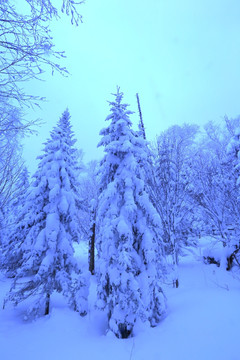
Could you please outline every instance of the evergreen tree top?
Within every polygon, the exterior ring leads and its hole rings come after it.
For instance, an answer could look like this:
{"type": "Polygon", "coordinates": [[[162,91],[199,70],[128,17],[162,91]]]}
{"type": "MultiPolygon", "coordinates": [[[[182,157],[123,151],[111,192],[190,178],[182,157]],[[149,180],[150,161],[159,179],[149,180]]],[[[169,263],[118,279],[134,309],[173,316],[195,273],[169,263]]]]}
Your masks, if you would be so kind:
{"type": "Polygon", "coordinates": [[[129,105],[122,102],[123,96],[123,92],[120,92],[119,86],[117,89],[117,93],[111,95],[115,96],[115,101],[109,102],[110,108],[110,114],[107,116],[106,121],[112,120],[111,121],[107,128],[103,128],[99,134],[103,136],[97,147],[104,146],[104,150],[107,154],[111,156],[112,161],[114,162],[113,155],[116,161],[116,157],[121,157],[125,154],[135,153],[136,158],[142,157],[146,158],[146,146],[147,142],[135,132],[132,128],[132,123],[129,117],[133,112],[127,109],[129,105]]]}
{"type": "MultiPolygon", "coordinates": [[[[76,142],[70,121],[71,116],[68,109],[68,107],[63,113],[58,122],[56,126],[54,126],[51,132],[49,137],[44,144],[44,148],[42,149],[43,153],[36,158],[50,164],[54,160],[61,162],[62,161],[68,161],[75,162],[75,168],[78,168],[75,157],[71,155],[76,154],[77,150],[73,147],[76,142]],[[49,157],[50,152],[52,155],[49,157]]],[[[38,168],[42,166],[39,162],[38,168]]]]}
{"type": "Polygon", "coordinates": [[[104,146],[110,143],[114,138],[118,140],[120,135],[126,135],[129,131],[128,129],[133,125],[129,117],[133,112],[127,109],[129,105],[122,103],[123,95],[122,91],[121,93],[119,86],[117,89],[117,93],[111,95],[115,96],[115,101],[111,102],[109,100],[110,110],[110,114],[107,116],[106,121],[111,120],[111,122],[108,127],[104,128],[100,131],[100,135],[104,135],[98,146],[104,146]],[[111,137],[108,135],[111,134],[111,137]]]}

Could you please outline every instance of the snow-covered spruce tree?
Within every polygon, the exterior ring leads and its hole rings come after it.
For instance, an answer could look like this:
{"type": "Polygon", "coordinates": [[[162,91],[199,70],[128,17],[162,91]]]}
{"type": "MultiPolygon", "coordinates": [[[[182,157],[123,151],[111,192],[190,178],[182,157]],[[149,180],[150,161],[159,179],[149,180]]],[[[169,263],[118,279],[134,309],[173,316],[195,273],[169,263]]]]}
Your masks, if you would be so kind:
{"type": "Polygon", "coordinates": [[[68,298],[71,305],[82,314],[86,312],[86,283],[74,258],[73,241],[78,239],[77,216],[77,210],[79,203],[77,191],[77,167],[75,156],[73,133],[71,129],[69,112],[66,110],[51,133],[50,139],[45,143],[44,154],[39,157],[40,161],[24,207],[26,214],[21,220],[24,231],[25,238],[21,238],[21,245],[19,249],[22,254],[21,266],[18,270],[12,286],[5,301],[11,301],[16,305],[20,302],[30,297],[32,305],[29,311],[29,315],[36,316],[49,313],[50,297],[55,290],[68,298]]]}
{"type": "Polygon", "coordinates": [[[161,279],[162,251],[159,245],[160,219],[145,190],[144,177],[144,164],[147,160],[146,141],[131,129],[132,124],[129,118],[131,111],[127,110],[127,104],[122,104],[123,95],[118,87],[115,102],[110,102],[111,112],[106,120],[110,121],[110,125],[99,133],[103,136],[98,146],[105,146],[105,156],[100,167],[100,174],[101,180],[99,202],[97,212],[97,227],[96,244],[98,252],[98,296],[97,307],[108,310],[109,328],[118,338],[126,338],[132,335],[134,331],[134,326],[138,320],[144,322],[149,321],[151,326],[155,326],[160,320],[165,311],[165,298],[160,283],[161,279]]]}

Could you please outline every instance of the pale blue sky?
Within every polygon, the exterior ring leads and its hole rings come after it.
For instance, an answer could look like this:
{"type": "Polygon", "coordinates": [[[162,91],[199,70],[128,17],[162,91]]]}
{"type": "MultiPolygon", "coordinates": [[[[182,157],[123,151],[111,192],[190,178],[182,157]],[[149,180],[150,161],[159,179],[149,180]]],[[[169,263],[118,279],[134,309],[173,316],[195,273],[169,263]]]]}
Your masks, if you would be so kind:
{"type": "MultiPolygon", "coordinates": [[[[48,103],[42,104],[42,110],[29,113],[31,117],[40,117],[47,123],[41,127],[38,136],[26,140],[25,156],[32,172],[36,167],[35,159],[50,131],[67,105],[72,116],[73,129],[78,140],[78,147],[83,149],[86,161],[100,157],[101,152],[95,148],[99,140],[99,132],[106,124],[104,120],[109,112],[107,101],[112,99],[110,94],[116,90],[116,84],[120,86],[131,109],[137,111],[135,93],[139,92],[147,136],[150,141],[163,130],[174,124],[191,123],[203,124],[210,120],[220,121],[225,114],[233,118],[240,113],[240,20],[240,0],[234,0],[146,0],[87,0],[81,9],[85,21],[78,28],[71,26],[66,18],[51,24],[56,45],[59,49],[66,50],[68,57],[64,63],[72,74],[70,78],[62,78],[58,75],[46,75],[46,82],[31,82],[27,86],[30,91],[48,98],[48,103]]],[[[135,125],[138,121],[138,113],[131,117],[135,125]]]]}

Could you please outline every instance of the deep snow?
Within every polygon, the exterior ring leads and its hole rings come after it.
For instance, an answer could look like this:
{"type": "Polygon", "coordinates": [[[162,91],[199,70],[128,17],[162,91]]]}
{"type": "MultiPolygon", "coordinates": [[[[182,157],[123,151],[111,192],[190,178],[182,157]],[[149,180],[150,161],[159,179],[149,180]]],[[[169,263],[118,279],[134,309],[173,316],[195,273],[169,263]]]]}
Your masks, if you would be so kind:
{"type": "MultiPolygon", "coordinates": [[[[90,291],[90,310],[88,315],[82,318],[76,313],[68,309],[63,299],[59,294],[54,297],[50,316],[28,323],[23,321],[22,305],[14,309],[9,306],[4,310],[0,310],[0,360],[56,360],[73,360],[77,359],[104,360],[189,360],[240,360],[239,344],[240,322],[240,276],[226,271],[213,265],[204,265],[199,257],[191,255],[181,259],[179,270],[180,286],[177,290],[165,284],[165,290],[168,300],[168,309],[166,318],[155,328],[139,329],[135,337],[125,340],[119,340],[111,334],[106,335],[106,321],[104,313],[94,310],[94,303],[95,283],[93,279],[90,291]]],[[[1,275],[0,280],[0,298],[1,302],[10,284],[10,280],[1,275]]],[[[78,258],[86,257],[86,250],[82,246],[78,250],[78,258]]],[[[201,255],[201,251],[197,250],[197,255],[201,255]]]]}

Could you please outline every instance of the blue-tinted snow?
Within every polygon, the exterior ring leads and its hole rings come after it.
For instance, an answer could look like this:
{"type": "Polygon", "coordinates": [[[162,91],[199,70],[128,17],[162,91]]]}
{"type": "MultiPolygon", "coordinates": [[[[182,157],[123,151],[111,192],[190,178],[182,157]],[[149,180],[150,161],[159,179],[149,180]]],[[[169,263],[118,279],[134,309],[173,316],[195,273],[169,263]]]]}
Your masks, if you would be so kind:
{"type": "MultiPolygon", "coordinates": [[[[197,250],[196,256],[191,255],[180,259],[179,274],[180,286],[177,290],[165,284],[165,289],[168,299],[168,311],[167,316],[156,328],[149,328],[147,324],[139,324],[135,329],[135,337],[125,340],[120,340],[109,333],[106,337],[107,321],[105,313],[95,309],[95,300],[96,286],[94,277],[92,277],[89,300],[89,314],[83,318],[69,309],[64,299],[59,295],[55,295],[53,302],[50,316],[40,319],[31,323],[27,323],[22,320],[22,306],[15,309],[9,307],[4,310],[0,309],[0,358],[6,360],[41,360],[45,359],[72,360],[86,359],[95,360],[120,360],[124,359],[141,360],[174,360],[214,360],[239,360],[239,348],[240,314],[239,308],[240,298],[240,277],[233,268],[232,273],[212,265],[206,265],[200,260],[201,256],[200,250],[197,250]]],[[[87,249],[81,244],[75,246],[78,260],[87,262],[87,249]]],[[[9,281],[1,275],[0,282],[0,294],[1,300],[9,286],[9,281]]]]}

